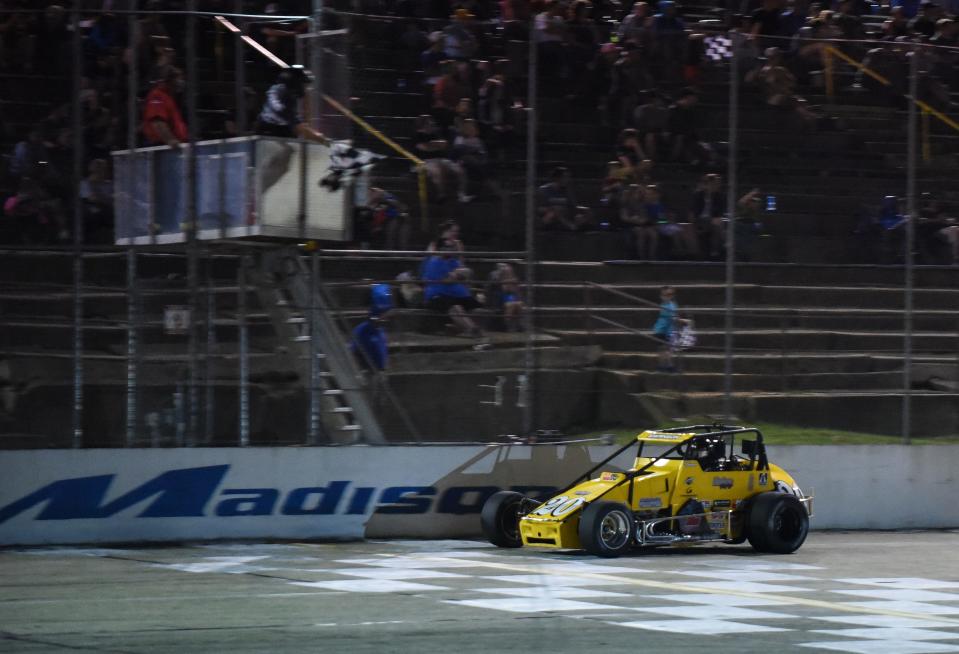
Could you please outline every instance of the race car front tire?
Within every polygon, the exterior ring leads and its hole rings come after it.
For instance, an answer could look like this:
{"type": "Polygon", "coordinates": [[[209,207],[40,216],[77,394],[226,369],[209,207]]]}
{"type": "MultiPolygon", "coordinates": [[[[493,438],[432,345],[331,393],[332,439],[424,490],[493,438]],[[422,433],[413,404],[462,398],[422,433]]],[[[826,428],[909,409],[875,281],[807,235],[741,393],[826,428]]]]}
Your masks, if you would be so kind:
{"type": "Polygon", "coordinates": [[[584,549],[594,555],[604,557],[615,557],[627,552],[634,540],[635,522],[631,511],[623,504],[611,502],[599,502],[586,507],[582,514],[578,530],[579,538],[584,549]]]}
{"type": "Polygon", "coordinates": [[[483,533],[490,542],[498,547],[509,548],[517,548],[522,546],[522,540],[519,530],[520,509],[525,498],[522,494],[510,491],[501,491],[490,496],[484,504],[481,513],[481,525],[483,533]]]}
{"type": "Polygon", "coordinates": [[[751,504],[749,512],[747,536],[750,543],[756,551],[783,554],[792,553],[802,545],[808,533],[809,521],[808,513],[798,498],[793,495],[777,492],[766,492],[757,495],[751,504]]]}

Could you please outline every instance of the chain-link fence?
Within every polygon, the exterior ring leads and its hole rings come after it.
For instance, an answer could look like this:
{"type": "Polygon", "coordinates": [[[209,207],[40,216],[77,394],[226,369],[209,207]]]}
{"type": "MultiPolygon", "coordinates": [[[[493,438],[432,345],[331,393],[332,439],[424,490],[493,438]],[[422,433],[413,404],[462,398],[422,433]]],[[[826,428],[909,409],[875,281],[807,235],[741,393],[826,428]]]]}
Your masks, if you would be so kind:
{"type": "MultiPolygon", "coordinates": [[[[4,178],[6,233],[0,372],[0,433],[9,447],[325,444],[566,439],[690,420],[744,421],[921,438],[959,434],[959,315],[955,277],[959,248],[955,170],[954,70],[948,23],[935,24],[931,40],[895,39],[895,18],[841,13],[810,18],[788,39],[717,7],[684,7],[681,16],[551,16],[536,23],[459,13],[448,19],[363,15],[331,9],[301,17],[249,14],[241,1],[231,14],[183,13],[147,14],[135,1],[113,13],[114,45],[98,51],[103,13],[72,13],[77,39],[64,41],[49,67],[0,75],[20,88],[4,119],[24,133],[49,111],[41,137],[60,134],[64,148],[45,143],[50,161],[20,156],[32,143],[13,149],[4,178]],[[249,207],[225,191],[239,183],[223,145],[249,133],[279,66],[270,57],[311,66],[318,82],[303,108],[315,127],[386,155],[356,200],[353,249],[282,248],[277,242],[198,241],[191,225],[223,230],[227,213],[242,224],[249,207]],[[153,163],[171,152],[136,153],[143,100],[158,61],[181,65],[187,81],[180,103],[193,141],[207,139],[210,155],[189,146],[176,158],[183,170],[166,176],[153,163]],[[134,152],[112,172],[122,192],[117,224],[141,225],[123,250],[96,244],[105,179],[85,170],[106,148],[134,152]],[[169,203],[181,245],[163,245],[150,230],[169,203]],[[136,192],[136,170],[171,187],[136,192]],[[46,94],[55,85],[76,90],[72,101],[46,94]],[[51,249],[48,242],[73,237],[73,247],[51,249]],[[184,201],[214,188],[206,203],[184,201]],[[126,65],[138,53],[147,64],[126,65]]],[[[299,181],[315,193],[317,173],[299,181]]]]}

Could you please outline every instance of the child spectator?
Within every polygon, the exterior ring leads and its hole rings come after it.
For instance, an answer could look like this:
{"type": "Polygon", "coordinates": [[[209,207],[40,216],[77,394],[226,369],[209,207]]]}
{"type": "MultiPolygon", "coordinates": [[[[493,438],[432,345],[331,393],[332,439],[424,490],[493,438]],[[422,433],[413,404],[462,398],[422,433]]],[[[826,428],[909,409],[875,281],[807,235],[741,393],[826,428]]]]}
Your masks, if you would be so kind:
{"type": "Polygon", "coordinates": [[[497,264],[496,268],[490,273],[487,294],[487,304],[491,310],[502,314],[505,330],[511,332],[517,332],[522,331],[521,321],[524,305],[520,292],[519,282],[512,267],[509,263],[502,262],[497,264]]]}
{"type": "Polygon", "coordinates": [[[672,346],[673,333],[677,331],[680,325],[688,322],[678,316],[678,308],[675,298],[675,289],[671,286],[665,286],[661,288],[660,301],[660,311],[653,328],[653,334],[661,343],[656,371],[661,372],[675,373],[679,371],[675,364],[672,346]]]}

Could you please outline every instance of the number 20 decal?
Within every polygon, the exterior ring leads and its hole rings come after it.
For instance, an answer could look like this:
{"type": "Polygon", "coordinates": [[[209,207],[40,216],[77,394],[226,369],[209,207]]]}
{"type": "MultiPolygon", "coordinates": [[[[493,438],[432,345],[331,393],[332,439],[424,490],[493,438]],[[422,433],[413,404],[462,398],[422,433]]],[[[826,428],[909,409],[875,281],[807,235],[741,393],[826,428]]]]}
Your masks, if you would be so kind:
{"type": "Polygon", "coordinates": [[[570,498],[567,496],[558,496],[548,501],[542,506],[532,513],[532,515],[544,516],[551,515],[555,517],[560,517],[569,513],[580,506],[586,501],[582,498],[570,498]]]}

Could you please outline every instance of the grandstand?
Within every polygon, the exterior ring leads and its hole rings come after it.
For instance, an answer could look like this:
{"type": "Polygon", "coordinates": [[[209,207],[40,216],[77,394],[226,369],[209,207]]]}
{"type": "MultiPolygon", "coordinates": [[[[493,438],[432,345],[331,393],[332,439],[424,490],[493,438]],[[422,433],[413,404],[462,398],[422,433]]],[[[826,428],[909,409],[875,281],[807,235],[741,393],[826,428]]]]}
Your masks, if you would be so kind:
{"type": "MultiPolygon", "coordinates": [[[[626,232],[603,228],[602,184],[620,127],[557,82],[543,79],[538,91],[536,180],[528,180],[522,121],[494,164],[497,190],[481,189],[471,203],[440,202],[433,188],[423,206],[413,165],[364,129],[353,128],[355,144],[391,156],[374,168],[372,183],[395,194],[411,211],[410,250],[423,250],[444,218],[458,220],[476,280],[484,280],[499,259],[524,266],[527,190],[545,183],[557,165],[570,168],[578,202],[594,210],[594,231],[536,233],[534,328],[526,334],[491,333],[485,342],[423,331],[424,309],[398,310],[390,328],[392,355],[384,392],[342,352],[349,330],[367,315],[369,285],[418,268],[422,254],[337,253],[340,243],[314,255],[237,242],[204,245],[197,285],[192,288],[189,248],[148,246],[136,250],[137,270],[130,278],[128,251],[101,245],[88,247],[83,259],[83,443],[88,446],[213,445],[500,440],[532,423],[534,429],[569,434],[730,412],[749,419],[900,434],[904,393],[912,400],[911,434],[938,436],[958,431],[956,361],[959,306],[954,265],[940,249],[924,253],[906,294],[904,244],[869,223],[884,195],[908,195],[907,111],[859,80],[858,70],[837,58],[812,72],[799,88],[817,116],[812,126],[767,105],[762,90],[743,76],[737,100],[736,199],[754,187],[775,198],[775,213],[766,212],[749,261],[736,264],[731,332],[725,305],[727,267],[720,261],[672,260],[666,248],[658,261],[638,261],[626,232]],[[650,337],[660,286],[676,285],[682,311],[696,320],[699,342],[681,356],[682,375],[655,372],[658,345],[650,337]],[[172,334],[163,320],[168,307],[195,306],[195,334],[172,334]],[[732,335],[732,369],[727,364],[727,333],[732,335]]],[[[9,214],[0,230],[8,243],[0,284],[0,432],[7,447],[63,447],[71,442],[71,406],[77,388],[72,257],[55,243],[23,247],[9,214]]],[[[332,2],[327,26],[349,30],[350,109],[408,151],[415,151],[415,117],[431,111],[427,71],[416,54],[398,47],[397,17],[340,13],[332,2]]],[[[198,19],[196,102],[201,139],[233,136],[231,123],[251,125],[274,70],[206,14],[198,19]],[[238,92],[233,48],[239,48],[247,90],[238,92]],[[242,118],[235,103],[249,95],[242,118]]],[[[728,176],[731,68],[728,61],[704,64],[698,82],[698,139],[709,144],[714,157],[700,162],[656,160],[653,176],[670,211],[685,221],[697,182],[706,171],[728,176]]],[[[38,121],[68,100],[69,68],[37,70],[13,64],[0,73],[3,152],[10,153],[38,121]]],[[[954,185],[956,132],[923,114],[922,154],[912,193],[933,192],[948,214],[959,205],[954,185]]],[[[525,107],[529,49],[523,29],[477,20],[482,48],[473,59],[508,59],[512,89],[525,107]]],[[[122,75],[103,75],[115,88],[98,87],[117,117],[111,149],[123,147],[127,118],[122,75]]],[[[682,8],[690,32],[722,32],[718,7],[688,4],[682,8]]],[[[91,53],[94,22],[86,28],[86,59],[122,70],[122,57],[91,53]]],[[[166,17],[172,41],[182,38],[182,15],[166,17]]],[[[666,78],[662,91],[675,96],[686,82],[666,78]]],[[[426,33],[441,29],[450,20],[421,19],[426,33]]],[[[3,200],[18,192],[11,174],[4,176],[3,200]]],[[[865,16],[865,26],[878,33],[882,22],[865,16]]]]}

